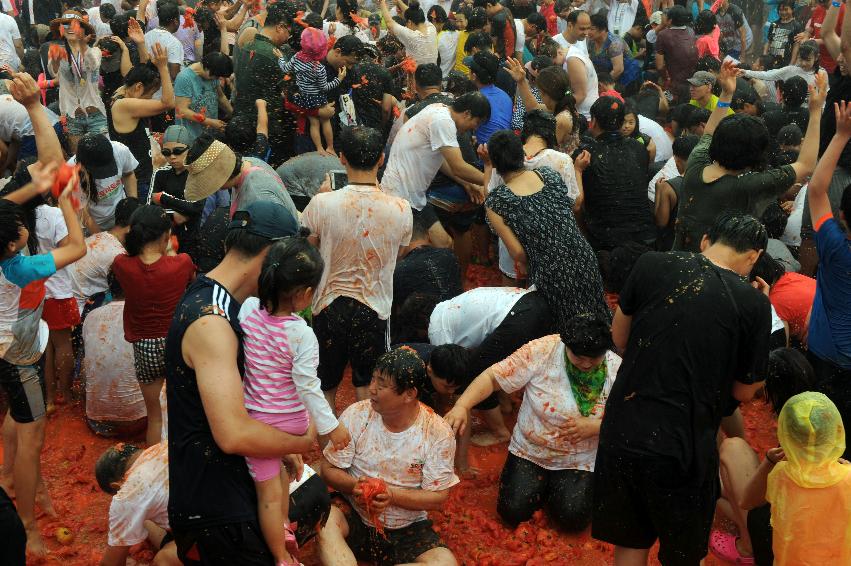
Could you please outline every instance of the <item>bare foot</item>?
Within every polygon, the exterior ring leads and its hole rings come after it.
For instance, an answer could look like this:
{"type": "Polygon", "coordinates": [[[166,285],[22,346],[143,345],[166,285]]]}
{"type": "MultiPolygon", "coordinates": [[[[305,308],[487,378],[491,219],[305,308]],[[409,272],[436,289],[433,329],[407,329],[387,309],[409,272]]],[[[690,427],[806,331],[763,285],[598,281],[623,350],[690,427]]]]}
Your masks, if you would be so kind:
{"type": "Polygon", "coordinates": [[[46,488],[42,484],[37,490],[35,501],[36,504],[48,517],[56,519],[58,515],[52,503],[52,500],[46,488]]]}
{"type": "Polygon", "coordinates": [[[25,526],[27,538],[26,548],[27,554],[37,558],[42,558],[46,556],[48,551],[37,526],[38,525],[32,525],[26,528],[25,526]]]}
{"type": "Polygon", "coordinates": [[[510,436],[499,436],[491,432],[483,432],[473,435],[471,438],[471,443],[476,446],[483,447],[491,446],[505,442],[509,440],[510,436]]]}
{"type": "Polygon", "coordinates": [[[333,146],[329,146],[324,150],[324,154],[328,156],[332,156],[336,157],[337,155],[335,151],[333,146]]]}

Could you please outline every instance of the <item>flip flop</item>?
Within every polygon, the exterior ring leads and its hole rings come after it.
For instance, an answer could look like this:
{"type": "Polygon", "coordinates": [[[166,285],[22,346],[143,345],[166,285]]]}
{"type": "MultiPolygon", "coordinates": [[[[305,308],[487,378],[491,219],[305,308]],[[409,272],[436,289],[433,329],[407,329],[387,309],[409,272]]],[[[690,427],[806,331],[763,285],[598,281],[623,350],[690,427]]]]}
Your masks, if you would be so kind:
{"type": "Polygon", "coordinates": [[[714,530],[711,534],[710,541],[710,550],[718,557],[726,561],[734,564],[749,565],[755,564],[754,558],[742,556],[737,547],[736,541],[740,538],[732,534],[718,530],[714,530]]]}

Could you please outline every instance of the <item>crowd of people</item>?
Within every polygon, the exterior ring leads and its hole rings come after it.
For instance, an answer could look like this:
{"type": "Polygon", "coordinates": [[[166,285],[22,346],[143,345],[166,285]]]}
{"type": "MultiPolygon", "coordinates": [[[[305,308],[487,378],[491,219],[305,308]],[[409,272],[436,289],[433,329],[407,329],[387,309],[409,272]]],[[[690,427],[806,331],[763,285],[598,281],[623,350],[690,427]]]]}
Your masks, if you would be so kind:
{"type": "Polygon", "coordinates": [[[156,564],[295,565],[306,543],[324,565],[459,564],[429,519],[459,482],[477,475],[469,447],[508,444],[494,511],[512,529],[540,510],[564,533],[584,532],[613,546],[616,566],[645,565],[656,542],[662,565],[698,565],[709,552],[732,564],[851,565],[851,468],[843,423],[851,421],[851,29],[842,0],[782,1],[775,4],[734,0],[412,0],[2,0],[0,31],[0,379],[4,395],[0,562],[15,566],[48,553],[36,518],[56,514],[39,463],[50,416],[63,404],[80,402],[90,432],[121,441],[100,456],[93,472],[99,487],[112,496],[101,566],[125,565],[132,546],[149,540],[156,564]],[[760,458],[748,442],[740,405],[764,397],[777,421],[778,445],[760,458]],[[504,286],[469,288],[471,263],[495,270],[504,286]],[[337,391],[350,374],[356,402],[344,407],[337,391]],[[318,447],[322,458],[308,466],[301,456],[318,447]],[[733,532],[716,527],[724,516],[733,532]]]}

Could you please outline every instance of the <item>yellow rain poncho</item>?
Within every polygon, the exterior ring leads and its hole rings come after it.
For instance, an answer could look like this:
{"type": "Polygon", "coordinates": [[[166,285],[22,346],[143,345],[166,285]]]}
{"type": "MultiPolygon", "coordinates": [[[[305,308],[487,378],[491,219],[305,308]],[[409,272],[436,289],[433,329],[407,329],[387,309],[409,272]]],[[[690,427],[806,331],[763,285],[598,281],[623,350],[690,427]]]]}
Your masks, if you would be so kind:
{"type": "Polygon", "coordinates": [[[787,460],[779,462],[768,476],[766,499],[772,504],[771,517],[775,566],[802,566],[851,565],[851,465],[845,465],[838,462],[845,449],[845,433],[840,415],[835,405],[822,393],[806,392],[790,398],[781,410],[778,420],[778,436],[787,460]]]}

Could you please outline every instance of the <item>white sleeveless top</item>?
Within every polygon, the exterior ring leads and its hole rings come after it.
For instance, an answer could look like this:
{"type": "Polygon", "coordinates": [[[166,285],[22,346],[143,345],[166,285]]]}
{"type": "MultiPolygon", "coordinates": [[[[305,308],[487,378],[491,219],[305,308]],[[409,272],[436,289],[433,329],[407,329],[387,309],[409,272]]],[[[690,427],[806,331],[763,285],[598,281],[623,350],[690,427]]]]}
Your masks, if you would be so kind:
{"type": "Polygon", "coordinates": [[[565,60],[565,67],[567,64],[567,60],[574,57],[580,59],[583,63],[586,69],[587,93],[585,98],[581,104],[577,105],[577,111],[590,121],[590,108],[599,96],[598,91],[598,83],[597,74],[589,57],[587,49],[586,40],[582,40],[572,45],[568,50],[565,60]]]}

